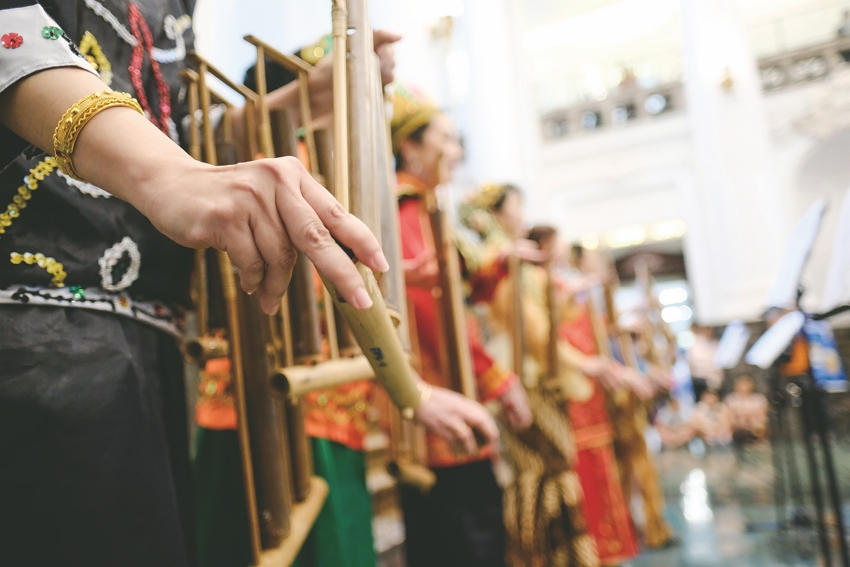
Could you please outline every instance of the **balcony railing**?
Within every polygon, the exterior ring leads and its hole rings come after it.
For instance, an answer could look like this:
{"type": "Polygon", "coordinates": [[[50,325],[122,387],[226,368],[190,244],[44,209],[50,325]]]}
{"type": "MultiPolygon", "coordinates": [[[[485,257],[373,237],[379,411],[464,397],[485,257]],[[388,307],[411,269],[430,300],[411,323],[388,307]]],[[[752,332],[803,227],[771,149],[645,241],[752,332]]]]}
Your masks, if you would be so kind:
{"type": "Polygon", "coordinates": [[[760,59],[758,62],[763,90],[770,91],[822,79],[834,72],[839,65],[850,63],[850,37],[845,37],[760,59]]]}
{"type": "Polygon", "coordinates": [[[646,122],[659,116],[683,109],[685,102],[683,88],[680,81],[652,88],[643,88],[636,86],[624,89],[615,95],[609,96],[600,101],[593,101],[571,107],[550,112],[540,117],[544,140],[553,141],[578,134],[624,126],[631,123],[646,122]]]}

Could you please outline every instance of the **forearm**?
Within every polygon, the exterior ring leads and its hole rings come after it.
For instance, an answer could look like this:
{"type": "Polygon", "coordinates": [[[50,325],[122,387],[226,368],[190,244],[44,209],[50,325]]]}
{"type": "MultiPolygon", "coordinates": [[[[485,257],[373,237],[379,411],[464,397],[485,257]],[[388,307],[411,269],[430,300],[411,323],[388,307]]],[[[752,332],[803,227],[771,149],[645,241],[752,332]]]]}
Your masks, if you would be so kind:
{"type": "MultiPolygon", "coordinates": [[[[193,161],[186,153],[143,116],[132,109],[121,107],[113,107],[100,112],[81,130],[72,157],[75,168],[83,178],[144,211],[147,198],[143,188],[149,186],[151,181],[176,165],[193,161]]],[[[88,72],[77,68],[63,67],[38,72],[23,79],[0,95],[0,121],[14,132],[44,151],[53,154],[53,133],[63,114],[83,97],[108,88],[100,79],[88,72]]]]}

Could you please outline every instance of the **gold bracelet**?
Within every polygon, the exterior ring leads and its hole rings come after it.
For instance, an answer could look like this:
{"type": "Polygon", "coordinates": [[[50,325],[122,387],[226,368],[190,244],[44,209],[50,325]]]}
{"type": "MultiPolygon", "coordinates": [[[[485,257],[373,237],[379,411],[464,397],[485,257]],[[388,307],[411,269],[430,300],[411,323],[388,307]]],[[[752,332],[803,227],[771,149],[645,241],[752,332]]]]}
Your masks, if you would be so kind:
{"type": "Polygon", "coordinates": [[[72,160],[72,155],[78,137],[83,128],[92,118],[105,109],[120,106],[131,108],[143,114],[142,110],[139,104],[130,94],[106,90],[88,95],[77,102],[65,113],[55,129],[53,137],[54,157],[61,171],[73,179],[84,181],[75,170],[72,160]]]}

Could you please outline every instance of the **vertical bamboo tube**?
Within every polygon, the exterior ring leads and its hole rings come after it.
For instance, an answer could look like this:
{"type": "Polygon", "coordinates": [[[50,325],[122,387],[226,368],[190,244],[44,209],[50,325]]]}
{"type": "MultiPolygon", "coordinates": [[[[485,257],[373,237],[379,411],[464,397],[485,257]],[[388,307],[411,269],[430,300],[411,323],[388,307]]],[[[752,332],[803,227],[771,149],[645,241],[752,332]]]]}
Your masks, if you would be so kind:
{"type": "MultiPolygon", "coordinates": [[[[241,337],[236,283],[232,265],[229,258],[225,252],[219,251],[217,254],[227,315],[234,384],[234,396],[236,401],[238,421],[238,432],[249,522],[249,530],[253,564],[259,564],[262,547],[257,509],[256,491],[251,451],[241,345],[241,337]]],[[[206,162],[212,165],[217,165],[213,131],[209,118],[210,104],[210,94],[206,84],[207,64],[202,60],[198,60],[198,85],[203,122],[203,140],[206,162]]]]}
{"type": "Polygon", "coordinates": [[[523,367],[525,347],[524,346],[524,329],[522,295],[522,266],[519,257],[515,254],[508,255],[508,270],[511,288],[512,298],[511,321],[512,343],[512,369],[519,377],[523,378],[523,367]]]}

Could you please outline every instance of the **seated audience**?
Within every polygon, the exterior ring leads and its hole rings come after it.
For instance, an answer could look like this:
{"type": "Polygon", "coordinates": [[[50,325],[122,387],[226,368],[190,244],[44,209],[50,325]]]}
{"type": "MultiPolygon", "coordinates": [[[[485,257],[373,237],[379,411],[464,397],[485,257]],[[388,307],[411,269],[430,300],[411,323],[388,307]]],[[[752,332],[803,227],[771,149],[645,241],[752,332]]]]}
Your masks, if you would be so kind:
{"type": "Polygon", "coordinates": [[[658,410],[655,421],[655,426],[659,434],[662,444],[666,448],[676,448],[689,442],[694,437],[694,431],[692,426],[684,409],[677,398],[670,396],[666,404],[658,410]]]}
{"type": "Polygon", "coordinates": [[[716,390],[708,389],[702,393],[699,402],[696,406],[690,421],[695,435],[703,439],[709,446],[721,446],[730,444],[732,440],[732,422],[729,408],[720,399],[716,390]]]}
{"type": "Polygon", "coordinates": [[[762,438],[768,433],[768,400],[763,394],[755,392],[752,378],[748,376],[742,376],[736,380],[733,393],[729,394],[724,401],[729,410],[731,421],[733,438],[737,444],[743,445],[762,438]]]}

